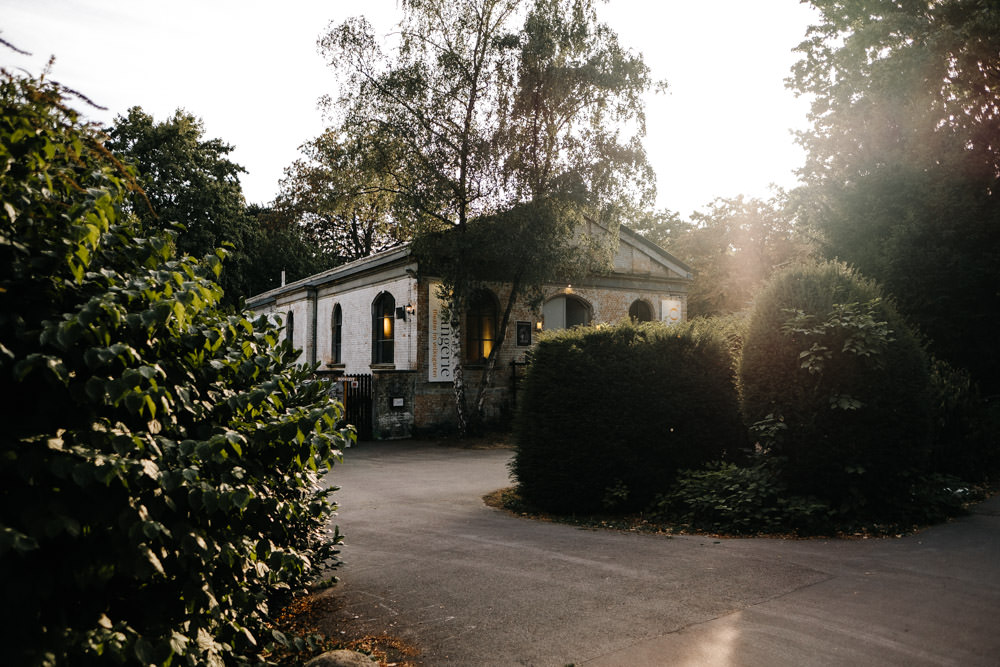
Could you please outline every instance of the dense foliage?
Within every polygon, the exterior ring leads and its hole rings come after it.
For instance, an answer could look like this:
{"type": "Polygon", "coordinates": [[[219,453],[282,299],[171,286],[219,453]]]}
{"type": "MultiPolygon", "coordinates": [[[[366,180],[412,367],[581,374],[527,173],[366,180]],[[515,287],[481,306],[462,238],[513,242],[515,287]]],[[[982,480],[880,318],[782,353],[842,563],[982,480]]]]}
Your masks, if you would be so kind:
{"type": "Polygon", "coordinates": [[[129,211],[141,220],[145,230],[169,229],[177,222],[185,226],[175,237],[178,252],[199,257],[227,243],[230,257],[219,278],[225,294],[244,294],[246,275],[253,271],[248,265],[247,254],[252,248],[253,220],[248,217],[239,177],[245,170],[227,157],[234,147],[221,140],[205,138],[203,122],[191,113],[178,109],[171,118],[158,122],[139,107],[132,107],[125,116],[117,116],[108,133],[107,147],[124,162],[136,166],[143,189],[128,194],[126,201],[129,211]]]}
{"type": "Polygon", "coordinates": [[[924,352],[909,327],[876,285],[838,263],[828,263],[816,266],[790,269],[779,274],[757,296],[744,343],[740,376],[744,417],[754,430],[760,447],[769,455],[783,460],[782,477],[792,494],[813,494],[836,510],[854,515],[883,512],[890,503],[908,494],[908,474],[926,469],[930,446],[929,382],[924,352]]]}
{"type": "Polygon", "coordinates": [[[748,308],[756,292],[779,268],[809,260],[815,251],[814,245],[794,222],[795,209],[786,193],[779,191],[767,200],[740,196],[728,199],[717,198],[701,212],[693,213],[688,221],[666,210],[656,213],[648,213],[629,223],[632,230],[666,249],[693,268],[694,278],[688,294],[687,311],[691,317],[711,317],[742,312],[748,308]]]}
{"type": "Polygon", "coordinates": [[[0,86],[0,382],[4,429],[0,439],[0,582],[5,664],[114,664],[207,665],[257,663],[275,641],[288,641],[269,629],[269,601],[276,592],[304,585],[335,563],[337,537],[326,532],[333,505],[319,483],[349,433],[335,430],[340,408],[327,398],[323,384],[309,382],[273,324],[218,313],[220,257],[174,256],[174,237],[145,229],[122,209],[139,191],[135,178],[101,143],[100,135],[80,121],[57,85],[3,74],[0,86]]]}
{"type": "Polygon", "coordinates": [[[706,326],[621,323],[617,325],[574,329],[547,335],[532,353],[532,360],[519,397],[520,413],[515,427],[516,453],[511,467],[524,500],[542,509],[557,512],[581,512],[609,509],[622,510],[644,508],[657,493],[667,490],[677,470],[696,467],[742,448],[746,440],[738,412],[733,367],[726,342],[706,326]]]}
{"type": "Polygon", "coordinates": [[[694,529],[719,533],[743,535],[796,532],[802,534],[821,532],[830,528],[830,511],[828,506],[814,498],[789,494],[775,462],[762,457],[746,466],[731,462],[713,462],[699,469],[681,471],[669,492],[660,495],[648,510],[650,518],[687,526],[694,529]]]}
{"type": "Polygon", "coordinates": [[[394,154],[386,137],[370,133],[348,136],[334,129],[329,129],[300,148],[304,156],[286,168],[275,203],[275,209],[284,216],[300,224],[320,249],[345,261],[360,259],[409,240],[413,234],[406,213],[398,208],[392,173],[394,166],[394,154]]]}
{"type": "Polygon", "coordinates": [[[123,116],[119,116],[107,131],[109,138],[106,145],[122,161],[137,168],[143,189],[127,193],[125,203],[129,212],[138,218],[146,230],[175,229],[174,241],[179,252],[201,258],[223,245],[227,248],[228,258],[217,280],[223,290],[222,304],[237,307],[242,299],[279,285],[282,270],[288,280],[295,280],[330,267],[336,263],[337,254],[325,251],[319,239],[284,209],[272,210],[246,204],[239,179],[245,169],[228,159],[233,147],[219,138],[206,138],[202,121],[191,113],[179,109],[166,120],[158,121],[138,107],[133,107],[123,116]]]}
{"type": "Polygon", "coordinates": [[[995,353],[994,333],[1000,325],[1000,188],[1000,97],[1000,5],[974,0],[885,2],[881,0],[810,0],[822,17],[799,48],[802,56],[789,83],[798,92],[812,97],[811,130],[800,136],[808,158],[801,174],[806,185],[797,195],[801,220],[815,230],[827,257],[845,260],[886,287],[903,313],[927,335],[933,354],[969,371],[991,394],[1000,391],[1000,356],[995,353]]]}

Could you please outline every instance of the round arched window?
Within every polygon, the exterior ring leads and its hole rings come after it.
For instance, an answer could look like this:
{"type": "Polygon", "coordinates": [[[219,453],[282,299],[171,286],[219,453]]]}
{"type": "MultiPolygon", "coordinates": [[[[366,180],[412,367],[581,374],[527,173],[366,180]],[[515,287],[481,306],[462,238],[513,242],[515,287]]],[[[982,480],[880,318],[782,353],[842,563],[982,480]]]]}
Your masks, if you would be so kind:
{"type": "Polygon", "coordinates": [[[652,310],[646,302],[642,300],[636,300],[631,305],[629,309],[629,316],[632,321],[641,322],[653,321],[652,310]]]}
{"type": "Polygon", "coordinates": [[[560,295],[546,302],[543,307],[544,327],[548,330],[554,330],[589,324],[591,320],[591,309],[589,304],[581,298],[570,295],[560,295]]]}
{"type": "Polygon", "coordinates": [[[375,300],[372,305],[372,335],[373,345],[372,364],[394,364],[394,329],[395,301],[393,296],[387,292],[382,292],[375,300]]]}

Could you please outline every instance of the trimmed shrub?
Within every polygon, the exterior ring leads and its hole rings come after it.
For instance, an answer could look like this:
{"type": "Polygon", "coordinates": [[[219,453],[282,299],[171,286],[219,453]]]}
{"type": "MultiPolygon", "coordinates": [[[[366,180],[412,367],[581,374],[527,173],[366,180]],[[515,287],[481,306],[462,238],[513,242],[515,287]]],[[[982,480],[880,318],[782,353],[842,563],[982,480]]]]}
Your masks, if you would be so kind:
{"type": "Polygon", "coordinates": [[[668,488],[678,470],[695,467],[743,447],[746,439],[739,415],[731,361],[725,341],[707,326],[620,323],[616,325],[579,328],[545,335],[533,352],[519,401],[521,406],[515,427],[516,453],[511,467],[524,500],[544,511],[563,513],[640,509],[647,506],[656,493],[668,488]]]}
{"type": "Polygon", "coordinates": [[[792,494],[817,496],[843,515],[878,517],[909,493],[911,472],[925,469],[929,452],[929,385],[924,354],[916,336],[877,286],[840,263],[827,263],[815,266],[794,268],[780,273],[758,294],[745,340],[740,375],[744,416],[758,437],[758,447],[782,461],[782,479],[792,494]]]}
{"type": "Polygon", "coordinates": [[[3,592],[4,657],[8,664],[111,664],[208,665],[258,664],[275,642],[304,646],[271,629],[269,600],[325,576],[335,563],[339,536],[327,533],[333,506],[321,482],[349,432],[334,429],[342,411],[295,361],[296,355],[268,322],[218,312],[220,256],[174,258],[170,236],[149,236],[122,212],[124,196],[135,180],[103,147],[100,136],[80,122],[57,86],[3,73],[0,83],[0,383],[4,426],[0,441],[0,588],[3,592]]]}

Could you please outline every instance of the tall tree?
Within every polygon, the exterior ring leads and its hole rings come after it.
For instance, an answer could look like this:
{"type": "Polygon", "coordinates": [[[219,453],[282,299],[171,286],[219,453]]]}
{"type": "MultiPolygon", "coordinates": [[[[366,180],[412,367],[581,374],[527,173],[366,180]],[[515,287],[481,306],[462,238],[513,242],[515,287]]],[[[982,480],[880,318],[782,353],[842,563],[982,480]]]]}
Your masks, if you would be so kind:
{"type": "Polygon", "coordinates": [[[301,147],[304,156],[286,169],[274,208],[299,224],[323,252],[347,261],[365,257],[410,239],[412,235],[408,218],[397,209],[391,170],[385,166],[385,159],[393,159],[388,138],[361,134],[349,135],[336,129],[330,129],[301,147]]]}
{"type": "MultiPolygon", "coordinates": [[[[483,381],[487,384],[503,341],[512,304],[546,277],[539,267],[562,268],[584,214],[603,222],[613,231],[632,194],[651,192],[651,176],[638,138],[645,132],[640,95],[649,86],[648,71],[640,58],[620,48],[614,33],[597,21],[591,0],[476,0],[458,4],[441,0],[403,0],[404,15],[392,55],[382,53],[368,23],[356,18],[333,28],[319,43],[343,79],[340,96],[332,103],[346,133],[363,136],[374,130],[392,139],[398,167],[387,161],[390,187],[417,222],[416,254],[442,279],[450,302],[453,351],[461,354],[461,317],[469,298],[483,281],[501,279],[513,285],[483,381]],[[526,267],[516,254],[506,257],[506,267],[498,266],[499,255],[480,241],[500,227],[518,235],[519,247],[543,251],[536,267],[526,267]],[[476,220],[483,222],[482,230],[472,231],[476,220]]],[[[464,377],[459,366],[454,383],[460,430],[466,426],[464,377]]],[[[482,384],[476,404],[481,406],[482,384]]]]}
{"type": "Polygon", "coordinates": [[[253,222],[249,234],[250,243],[245,255],[250,270],[245,272],[245,293],[251,296],[280,286],[283,276],[289,283],[333,267],[344,260],[338,256],[325,250],[296,218],[288,216],[285,210],[251,204],[247,208],[247,214],[253,222]]]}
{"type": "Polygon", "coordinates": [[[1000,5],[979,0],[906,0],[892,3],[873,0],[812,0],[822,18],[798,48],[802,55],[788,84],[798,92],[813,96],[812,129],[799,138],[809,153],[802,175],[807,185],[799,194],[802,217],[820,232],[826,255],[847,260],[888,286],[902,309],[932,340],[932,351],[971,370],[985,385],[1000,388],[1000,356],[995,354],[994,333],[1000,321],[1000,292],[996,286],[1000,268],[1000,65],[1000,5]]]}
{"type": "Polygon", "coordinates": [[[200,257],[225,244],[231,244],[228,250],[230,255],[219,281],[225,292],[225,302],[235,305],[241,296],[247,295],[247,281],[253,270],[246,256],[251,247],[253,220],[248,215],[238,176],[246,171],[227,157],[234,147],[218,139],[205,139],[202,120],[179,108],[168,120],[157,122],[139,107],[132,107],[125,116],[118,116],[108,131],[108,148],[127,162],[136,166],[141,176],[144,192],[131,195],[129,208],[150,231],[165,229],[173,223],[181,223],[185,228],[177,237],[176,244],[180,252],[200,257]]]}
{"type": "Polygon", "coordinates": [[[716,199],[706,211],[693,214],[691,229],[677,237],[667,248],[696,268],[695,279],[688,297],[689,314],[705,316],[726,314],[742,311],[749,306],[755,293],[778,268],[806,260],[811,255],[812,246],[796,226],[790,209],[786,204],[786,195],[780,192],[768,200],[740,196],[730,199],[716,199]]]}

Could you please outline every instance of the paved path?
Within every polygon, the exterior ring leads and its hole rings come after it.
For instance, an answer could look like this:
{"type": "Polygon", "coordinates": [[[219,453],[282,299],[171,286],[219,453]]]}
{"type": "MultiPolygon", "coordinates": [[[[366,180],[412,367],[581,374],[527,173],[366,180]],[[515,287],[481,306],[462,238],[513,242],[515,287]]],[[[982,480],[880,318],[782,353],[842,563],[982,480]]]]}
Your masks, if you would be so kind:
{"type": "Polygon", "coordinates": [[[336,520],[347,537],[338,596],[365,631],[392,633],[420,647],[423,665],[503,666],[514,665],[600,667],[647,665],[957,665],[1000,665],[1000,497],[982,505],[972,515],[903,539],[847,540],[718,539],[689,536],[670,537],[598,531],[516,518],[483,505],[481,495],[509,484],[509,450],[463,450],[405,441],[361,444],[349,450],[330,480],[343,488],[334,495],[342,508],[336,520]]]}

